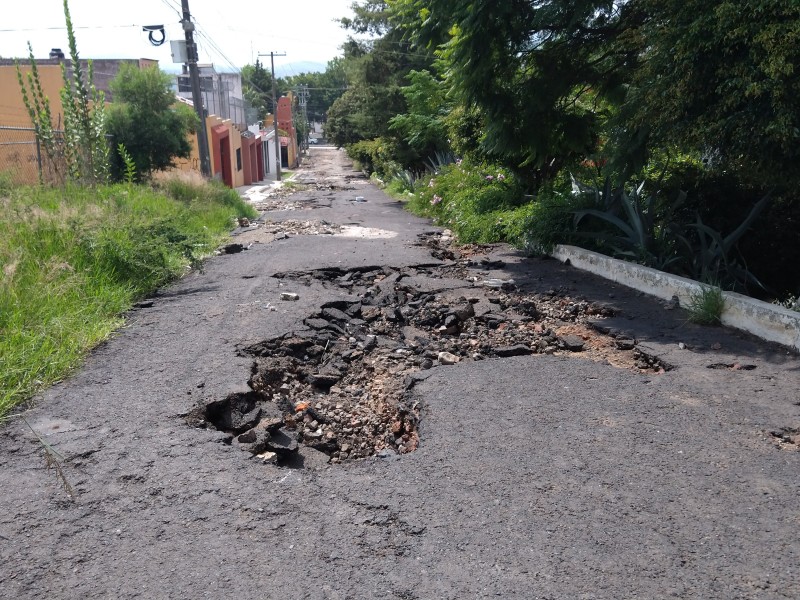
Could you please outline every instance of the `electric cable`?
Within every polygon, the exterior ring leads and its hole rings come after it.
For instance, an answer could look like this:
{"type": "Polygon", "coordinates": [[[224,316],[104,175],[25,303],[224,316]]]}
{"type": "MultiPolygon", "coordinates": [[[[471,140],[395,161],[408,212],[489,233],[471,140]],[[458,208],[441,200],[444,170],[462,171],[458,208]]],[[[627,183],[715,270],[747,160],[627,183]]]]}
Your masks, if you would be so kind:
{"type": "Polygon", "coordinates": [[[148,25],[142,27],[142,31],[148,32],[148,38],[151,44],[152,45],[157,47],[163,45],[166,39],[166,35],[164,25],[148,25]],[[160,37],[156,37],[153,35],[160,32],[160,37]]]}

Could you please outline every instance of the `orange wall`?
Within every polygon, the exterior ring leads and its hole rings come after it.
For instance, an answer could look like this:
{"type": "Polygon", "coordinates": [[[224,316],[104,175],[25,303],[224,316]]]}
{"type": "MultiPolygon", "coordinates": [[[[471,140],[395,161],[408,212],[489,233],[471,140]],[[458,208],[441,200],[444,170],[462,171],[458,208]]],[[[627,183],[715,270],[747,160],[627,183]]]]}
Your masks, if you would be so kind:
{"type": "MultiPolygon", "coordinates": [[[[242,138],[241,134],[233,124],[231,120],[224,120],[214,115],[206,117],[206,129],[209,148],[210,161],[212,168],[212,177],[222,180],[221,170],[214,167],[218,162],[219,149],[214,144],[213,129],[219,126],[225,127],[229,132],[231,154],[230,159],[230,168],[233,186],[237,187],[245,185],[244,161],[248,158],[242,151],[242,167],[237,170],[236,159],[237,149],[242,150],[242,138]]],[[[176,161],[176,169],[184,171],[195,171],[200,172],[198,145],[196,135],[191,135],[192,153],[189,159],[183,159],[176,161]]]]}
{"type": "MultiPolygon", "coordinates": [[[[0,65],[0,125],[9,126],[31,127],[32,123],[24,104],[22,97],[15,66],[11,65],[0,65]]],[[[63,127],[63,113],[59,90],[64,86],[59,64],[50,65],[36,65],[44,93],[49,98],[54,127],[58,128],[63,127]]],[[[30,66],[22,64],[21,69],[27,85],[27,75],[30,71],[30,66]]]]}

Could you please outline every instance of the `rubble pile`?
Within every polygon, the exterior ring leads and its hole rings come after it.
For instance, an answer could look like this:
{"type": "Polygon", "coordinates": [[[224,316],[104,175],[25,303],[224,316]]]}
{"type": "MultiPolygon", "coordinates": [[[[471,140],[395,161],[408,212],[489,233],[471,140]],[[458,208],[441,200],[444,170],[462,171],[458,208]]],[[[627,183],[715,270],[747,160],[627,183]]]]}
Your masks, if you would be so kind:
{"type": "Polygon", "coordinates": [[[208,404],[199,420],[229,434],[228,441],[266,460],[286,461],[302,447],[326,454],[332,463],[373,455],[402,454],[415,450],[419,443],[420,408],[412,391],[414,384],[437,367],[472,361],[538,354],[580,354],[599,360],[612,355],[626,359],[608,362],[656,374],[670,367],[636,347],[636,340],[603,325],[603,319],[614,314],[608,306],[569,297],[565,290],[550,290],[541,294],[522,294],[511,281],[473,278],[457,280],[441,278],[441,272],[454,266],[422,265],[398,269],[389,267],[334,268],[276,274],[287,288],[293,283],[298,289],[315,281],[347,292],[348,299],[329,302],[303,320],[306,328],[241,350],[254,360],[248,391],[208,404]]]}

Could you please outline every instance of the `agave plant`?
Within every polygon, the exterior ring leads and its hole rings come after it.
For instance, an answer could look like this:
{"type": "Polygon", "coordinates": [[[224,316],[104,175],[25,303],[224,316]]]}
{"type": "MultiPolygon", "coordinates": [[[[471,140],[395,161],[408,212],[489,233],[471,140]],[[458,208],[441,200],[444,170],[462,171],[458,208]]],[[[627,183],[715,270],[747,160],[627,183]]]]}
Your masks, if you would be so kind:
{"type": "Polygon", "coordinates": [[[457,159],[455,155],[452,151],[445,151],[437,150],[425,160],[425,165],[427,170],[433,173],[437,173],[440,172],[442,167],[456,162],[457,159]]]}
{"type": "Polygon", "coordinates": [[[593,238],[610,247],[616,256],[635,260],[644,264],[664,271],[684,258],[677,251],[676,227],[673,221],[674,212],[684,201],[687,195],[682,191],[676,200],[664,210],[659,210],[655,195],[643,195],[644,181],[629,193],[622,188],[613,189],[608,178],[602,190],[579,184],[573,178],[573,190],[577,189],[578,193],[593,193],[595,197],[595,205],[601,207],[579,210],[574,212],[574,224],[576,229],[586,217],[593,217],[612,226],[613,230],[580,232],[583,236],[593,238]]]}
{"type": "Polygon", "coordinates": [[[418,176],[413,172],[407,169],[396,171],[394,178],[397,187],[404,192],[414,192],[418,178],[418,176]]]}
{"type": "Polygon", "coordinates": [[[680,236],[680,240],[688,250],[690,273],[693,278],[702,281],[720,281],[730,288],[742,288],[746,290],[750,283],[766,290],[765,286],[743,265],[743,261],[736,251],[736,244],[750,228],[757,218],[771,202],[772,196],[771,192],[760,199],[752,208],[746,217],[734,231],[725,236],[703,223],[700,214],[696,215],[696,222],[688,226],[696,235],[697,243],[692,244],[686,236],[680,236]]]}

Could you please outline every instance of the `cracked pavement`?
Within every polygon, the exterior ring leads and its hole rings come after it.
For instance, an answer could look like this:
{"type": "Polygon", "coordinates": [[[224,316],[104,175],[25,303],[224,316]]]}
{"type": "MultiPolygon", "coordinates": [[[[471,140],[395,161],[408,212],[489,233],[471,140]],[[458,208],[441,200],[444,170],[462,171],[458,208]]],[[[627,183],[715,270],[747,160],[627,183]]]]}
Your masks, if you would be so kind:
{"type": "MultiPolygon", "coordinates": [[[[354,171],[340,150],[315,148],[297,180],[306,187],[270,203],[259,227],[242,227],[236,237],[249,250],[218,256],[130,313],[127,326],[96,350],[73,377],[49,389],[25,414],[26,422],[61,455],[61,476],[46,467],[41,444],[19,417],[0,428],[0,596],[19,598],[306,598],[310,599],[619,598],[799,598],[800,590],[799,373],[796,355],[735,331],[692,326],[681,310],[551,260],[524,257],[504,245],[481,248],[479,256],[451,247],[453,258],[434,256],[419,234],[440,235],[429,223],[411,215],[354,171]],[[616,335],[672,369],[637,368],[635,362],[592,354],[594,346],[573,353],[547,341],[539,354],[473,357],[429,368],[408,392],[418,411],[418,448],[405,453],[388,452],[331,464],[326,453],[311,453],[301,465],[267,462],[231,446],[231,434],[189,420],[196,407],[248,392],[255,359],[243,350],[299,332],[338,332],[305,324],[331,302],[363,302],[357,290],[312,276],[305,281],[284,276],[336,269],[340,273],[376,266],[414,270],[412,285],[444,305],[478,293],[475,280],[514,279],[515,292],[540,297],[553,290],[577,303],[611,307],[597,336],[616,335]],[[354,236],[335,235],[344,226],[395,234],[354,236]],[[418,271],[420,264],[444,269],[435,276],[418,271]],[[452,299],[441,281],[456,285],[452,299]],[[458,260],[477,261],[464,271],[458,260]]],[[[313,402],[326,393],[297,388],[313,402]]],[[[479,293],[500,298],[506,291],[480,289],[479,293]]],[[[555,315],[556,327],[575,326],[555,315]]]]}

